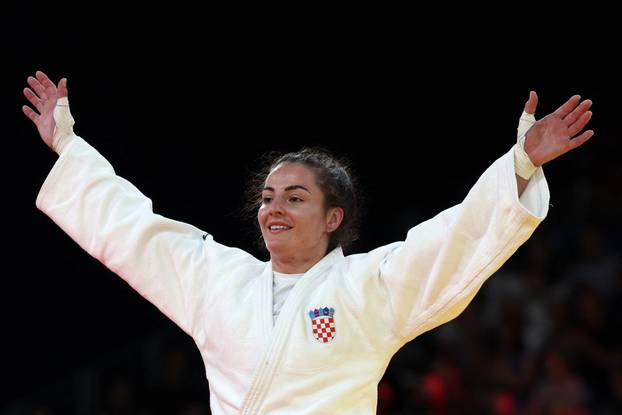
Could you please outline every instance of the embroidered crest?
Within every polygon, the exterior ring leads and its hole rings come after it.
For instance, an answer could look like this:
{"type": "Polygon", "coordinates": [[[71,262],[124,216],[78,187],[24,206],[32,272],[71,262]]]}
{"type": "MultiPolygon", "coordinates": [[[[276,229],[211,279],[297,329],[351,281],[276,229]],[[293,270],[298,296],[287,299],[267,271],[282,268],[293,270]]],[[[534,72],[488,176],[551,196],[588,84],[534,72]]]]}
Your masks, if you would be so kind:
{"type": "Polygon", "coordinates": [[[314,338],[321,343],[326,343],[332,341],[336,334],[336,329],[334,319],[335,310],[332,308],[325,307],[323,308],[317,308],[310,311],[309,316],[312,322],[312,330],[314,338]]]}

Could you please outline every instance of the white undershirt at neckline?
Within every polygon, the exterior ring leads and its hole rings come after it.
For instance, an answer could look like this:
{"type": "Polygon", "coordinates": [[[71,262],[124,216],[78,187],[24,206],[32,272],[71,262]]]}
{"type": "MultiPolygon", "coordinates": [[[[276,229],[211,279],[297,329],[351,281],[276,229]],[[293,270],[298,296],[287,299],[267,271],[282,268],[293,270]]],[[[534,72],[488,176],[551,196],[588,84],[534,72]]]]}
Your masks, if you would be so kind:
{"type": "Polygon", "coordinates": [[[304,273],[298,274],[286,274],[273,271],[273,324],[274,324],[289,294],[296,283],[304,273]]]}

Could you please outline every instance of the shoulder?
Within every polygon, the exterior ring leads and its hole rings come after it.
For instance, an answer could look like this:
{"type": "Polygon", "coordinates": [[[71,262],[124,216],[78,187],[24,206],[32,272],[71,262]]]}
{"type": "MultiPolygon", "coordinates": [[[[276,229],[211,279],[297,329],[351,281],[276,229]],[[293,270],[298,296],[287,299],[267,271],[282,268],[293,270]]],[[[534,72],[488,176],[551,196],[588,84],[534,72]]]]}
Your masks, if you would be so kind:
{"type": "Polygon", "coordinates": [[[216,261],[224,266],[245,265],[262,267],[266,265],[266,262],[259,259],[242,249],[234,247],[227,246],[215,241],[210,233],[203,232],[201,237],[203,242],[203,249],[208,261],[216,261]]]}
{"type": "Polygon", "coordinates": [[[389,255],[402,247],[404,243],[403,241],[397,241],[374,249],[368,252],[364,253],[351,254],[345,257],[344,260],[345,264],[352,270],[361,271],[367,269],[379,267],[389,255]]]}

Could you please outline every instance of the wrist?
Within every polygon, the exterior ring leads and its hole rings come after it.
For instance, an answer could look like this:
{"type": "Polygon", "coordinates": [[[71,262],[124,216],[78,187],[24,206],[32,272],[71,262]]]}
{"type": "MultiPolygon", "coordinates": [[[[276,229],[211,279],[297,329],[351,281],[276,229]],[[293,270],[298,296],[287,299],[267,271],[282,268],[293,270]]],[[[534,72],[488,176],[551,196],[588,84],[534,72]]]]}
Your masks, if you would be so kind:
{"type": "Polygon", "coordinates": [[[67,97],[62,97],[57,100],[53,115],[55,123],[55,126],[52,139],[52,147],[54,151],[60,154],[65,147],[72,139],[74,134],[73,131],[74,120],[70,112],[69,105],[67,97]]]}
{"type": "Polygon", "coordinates": [[[524,146],[525,140],[525,135],[522,135],[518,140],[514,147],[514,160],[515,170],[516,174],[525,179],[529,180],[531,176],[536,172],[537,166],[533,163],[531,159],[525,150],[524,146]]]}

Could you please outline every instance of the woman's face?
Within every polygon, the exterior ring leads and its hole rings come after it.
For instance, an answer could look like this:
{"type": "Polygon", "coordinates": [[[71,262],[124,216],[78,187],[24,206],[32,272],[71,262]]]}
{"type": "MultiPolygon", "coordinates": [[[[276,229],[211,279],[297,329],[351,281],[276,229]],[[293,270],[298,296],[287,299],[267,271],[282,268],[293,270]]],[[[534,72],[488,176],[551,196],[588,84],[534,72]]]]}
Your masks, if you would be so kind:
{"type": "Polygon", "coordinates": [[[272,259],[276,259],[280,261],[309,261],[313,263],[325,256],[329,240],[329,233],[335,230],[341,222],[343,214],[341,208],[333,208],[326,210],[324,204],[324,194],[317,184],[313,170],[299,163],[281,163],[267,177],[262,194],[262,203],[258,212],[258,219],[264,241],[272,259]]]}

